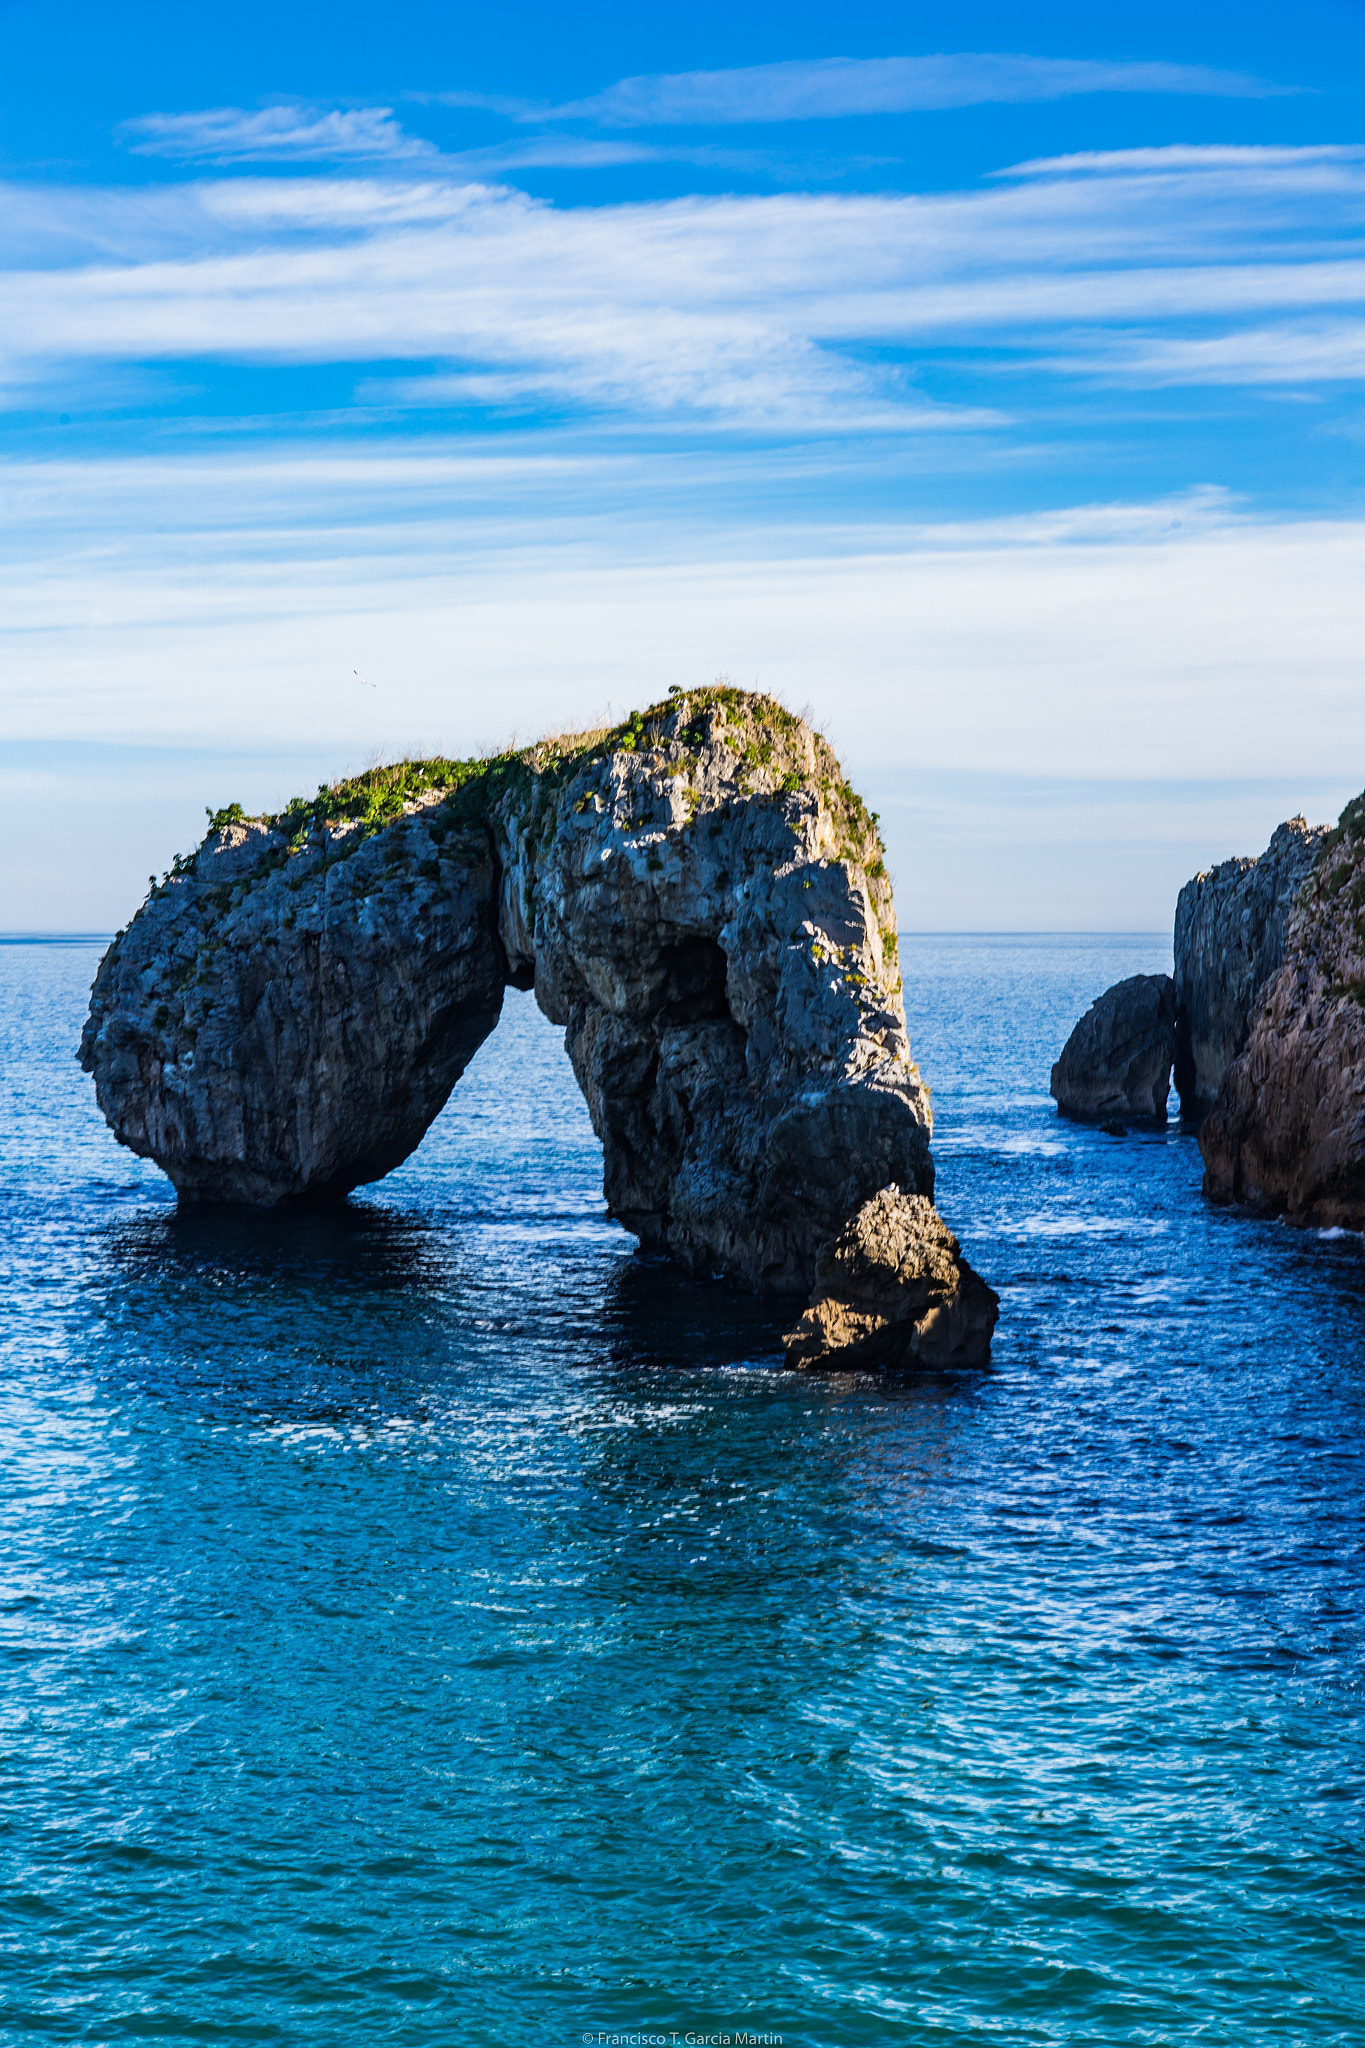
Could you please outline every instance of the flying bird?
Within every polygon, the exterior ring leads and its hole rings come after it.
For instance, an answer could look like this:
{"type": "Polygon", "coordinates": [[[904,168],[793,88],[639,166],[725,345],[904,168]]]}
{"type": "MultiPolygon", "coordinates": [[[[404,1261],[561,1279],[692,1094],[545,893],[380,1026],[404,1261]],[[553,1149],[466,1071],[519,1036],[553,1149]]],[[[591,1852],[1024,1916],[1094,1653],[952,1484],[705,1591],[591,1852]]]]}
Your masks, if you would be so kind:
{"type": "Polygon", "coordinates": [[[366,678],[360,676],[359,671],[353,670],[353,672],[364,687],[377,688],[377,684],[369,682],[366,678]]]}

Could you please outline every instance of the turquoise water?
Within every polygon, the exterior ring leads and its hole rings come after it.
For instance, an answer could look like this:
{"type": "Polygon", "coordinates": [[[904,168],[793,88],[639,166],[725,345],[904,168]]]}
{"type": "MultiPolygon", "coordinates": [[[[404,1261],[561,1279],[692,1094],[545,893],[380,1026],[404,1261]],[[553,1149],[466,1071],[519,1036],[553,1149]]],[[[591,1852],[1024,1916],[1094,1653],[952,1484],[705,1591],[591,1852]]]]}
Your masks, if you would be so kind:
{"type": "Polygon", "coordinates": [[[160,1175],[113,1145],[72,1056],[98,946],[0,946],[3,1797],[0,1801],[0,2037],[6,2042],[567,2043],[603,2034],[770,2033],[786,2043],[1359,2043],[1365,2033],[1365,1833],[1362,1557],[1365,1277],[1363,1246],[1204,1208],[1196,1142],[1178,1129],[1119,1140],[1055,1120],[1047,1068],[1085,1001],[1118,976],[1170,965],[1159,939],[905,939],[912,1035],[935,1094],[940,1203],[1003,1301],[992,1370],[894,1387],[799,1381],[780,1372],[779,1321],[751,1299],[641,1261],[601,1209],[598,1154],[556,1035],[519,996],[415,1159],[333,1218],[178,1221],[160,1175]]]}

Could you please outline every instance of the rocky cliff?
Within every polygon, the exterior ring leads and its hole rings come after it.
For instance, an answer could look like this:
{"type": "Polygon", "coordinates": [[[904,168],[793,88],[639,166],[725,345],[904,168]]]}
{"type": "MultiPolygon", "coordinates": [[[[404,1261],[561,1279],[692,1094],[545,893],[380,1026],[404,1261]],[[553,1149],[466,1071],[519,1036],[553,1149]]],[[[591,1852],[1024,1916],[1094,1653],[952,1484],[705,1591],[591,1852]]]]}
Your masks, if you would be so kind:
{"type": "Polygon", "coordinates": [[[646,1245],[781,1294],[809,1293],[819,1252],[868,1198],[887,1185],[932,1197],[929,1102],[908,1046],[889,884],[875,822],[846,783],[826,742],[770,699],[718,688],[655,706],[612,731],[572,736],[488,761],[415,761],[326,788],[270,819],[218,813],[200,849],[170,870],[101,963],[80,1052],[106,1117],[121,1141],[160,1164],[185,1200],[273,1205],[326,1203],[391,1169],[415,1147],[498,1015],[505,985],[534,986],[541,1009],[560,1026],[602,1146],[608,1207],[646,1245]]]}
{"type": "Polygon", "coordinates": [[[1302,815],[1278,826],[1262,856],[1229,860],[1195,876],[1180,892],[1175,915],[1174,950],[1177,1026],[1174,1074],[1184,1116],[1203,1116],[1213,1107],[1225,1070],[1246,1044],[1256,993],[1283,961],[1290,908],[1319,853],[1326,827],[1309,827],[1302,815]]]}
{"type": "Polygon", "coordinates": [[[1337,828],[1321,839],[1317,864],[1289,914],[1283,962],[1260,992],[1244,1047],[1223,1076],[1216,1102],[1199,1135],[1206,1166],[1205,1190],[1214,1200],[1237,1201],[1302,1222],[1365,1229],[1365,799],[1364,795],[1347,807],[1337,828]]]}
{"type": "Polygon", "coordinates": [[[1051,1074],[1051,1090],[1062,1114],[1085,1120],[1164,1121],[1173,1070],[1183,1118],[1200,1119],[1212,1108],[1226,1069],[1246,1043],[1260,988],[1284,960],[1290,909],[1320,853],[1327,827],[1309,827],[1301,815],[1277,827],[1263,856],[1232,859],[1197,875],[1179,892],[1174,929],[1174,979],[1163,976],[1133,977],[1104,991],[1073,1030],[1051,1074]]]}

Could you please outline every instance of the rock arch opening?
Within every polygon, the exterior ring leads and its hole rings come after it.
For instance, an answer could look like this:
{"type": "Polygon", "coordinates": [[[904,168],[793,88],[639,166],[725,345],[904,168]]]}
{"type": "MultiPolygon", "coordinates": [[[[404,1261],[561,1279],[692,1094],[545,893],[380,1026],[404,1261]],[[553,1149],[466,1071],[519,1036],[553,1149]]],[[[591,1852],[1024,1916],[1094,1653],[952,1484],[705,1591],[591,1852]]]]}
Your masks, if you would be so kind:
{"type": "Polygon", "coordinates": [[[608,732],[574,735],[484,762],[413,762],[330,787],[270,818],[217,817],[198,852],[171,869],[101,964],[81,1051],[119,1139],[161,1164],[185,1201],[317,1206],[389,1171],[414,1150],[498,1018],[505,987],[533,988],[541,1010],[559,1027],[602,1148],[608,1209],[644,1242],[696,1272],[720,1272],[777,1295],[809,1295],[819,1254],[878,1189],[933,1196],[929,1103],[907,1040],[890,885],[876,822],[848,785],[825,741],[771,699],[720,687],[658,705],[608,732]]]}

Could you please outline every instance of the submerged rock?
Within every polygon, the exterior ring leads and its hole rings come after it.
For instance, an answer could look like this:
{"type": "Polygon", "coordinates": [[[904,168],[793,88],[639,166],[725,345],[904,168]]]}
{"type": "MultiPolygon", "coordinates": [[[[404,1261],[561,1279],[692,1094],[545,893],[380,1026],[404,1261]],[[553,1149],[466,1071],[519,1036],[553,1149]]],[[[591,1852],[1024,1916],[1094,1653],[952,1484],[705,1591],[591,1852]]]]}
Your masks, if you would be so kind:
{"type": "Polygon", "coordinates": [[[1175,1047],[1176,1001],[1174,982],[1162,974],[1127,978],[1104,992],[1077,1023],[1051,1072],[1050,1091],[1064,1116],[1114,1127],[1119,1119],[1164,1123],[1175,1047]]]}
{"type": "Polygon", "coordinates": [[[862,1206],[817,1261],[815,1296],[795,1329],[784,1339],[788,1366],[847,1370],[982,1365],[988,1360],[999,1298],[962,1257],[959,1244],[929,1199],[886,1186],[862,1206]]]}
{"type": "Polygon", "coordinates": [[[1180,892],[1175,915],[1174,954],[1177,1019],[1175,1082],[1185,1117],[1203,1117],[1213,1106],[1225,1071],[1245,1046],[1259,989],[1282,965],[1291,906],[1318,855],[1327,827],[1309,827],[1302,815],[1278,826],[1261,857],[1231,859],[1193,877],[1180,892]]]}
{"type": "Polygon", "coordinates": [[[657,706],[611,731],[569,737],[487,762],[412,762],[327,788],[270,819],[220,813],[198,852],[173,867],[102,961],[80,1050],[105,1115],[121,1141],[158,1162],[186,1201],[317,1205],[387,1172],[413,1150],[498,1015],[505,984],[534,988],[541,1009],[559,1025],[602,1145],[607,1206],[647,1246],[777,1293],[809,1293],[819,1252],[873,1192],[891,1182],[931,1197],[930,1108],[907,1038],[891,893],[875,822],[846,783],[826,742],[770,699],[719,688],[657,706]]]}
{"type": "Polygon", "coordinates": [[[1363,795],[1346,808],[1336,829],[1321,838],[1319,862],[1290,911],[1282,965],[1260,989],[1244,1047],[1228,1067],[1199,1139],[1206,1166],[1204,1190],[1215,1201],[1234,1201],[1302,1223],[1365,1229],[1365,799],[1363,795]]]}

